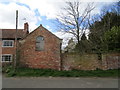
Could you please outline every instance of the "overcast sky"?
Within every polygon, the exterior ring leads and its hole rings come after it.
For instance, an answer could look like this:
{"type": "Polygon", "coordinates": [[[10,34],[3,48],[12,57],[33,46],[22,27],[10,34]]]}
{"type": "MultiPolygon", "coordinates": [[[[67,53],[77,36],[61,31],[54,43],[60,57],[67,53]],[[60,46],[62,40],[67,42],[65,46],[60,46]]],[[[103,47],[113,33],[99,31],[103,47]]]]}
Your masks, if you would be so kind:
{"type": "MultiPolygon", "coordinates": [[[[49,30],[54,33],[58,36],[62,38],[64,38],[64,36],[68,36],[69,38],[69,35],[61,34],[60,32],[56,32],[56,28],[55,30],[53,22],[55,20],[56,16],[61,9],[63,6],[64,8],[65,3],[64,2],[68,0],[0,0],[0,29],[7,28],[11,29],[15,28],[15,14],[17,9],[19,14],[18,16],[19,18],[19,23],[18,28],[23,28],[24,22],[28,21],[30,28],[30,32],[32,31],[36,28],[41,24],[49,30]],[[23,19],[26,18],[26,20],[23,19]]],[[[105,5],[109,5],[113,3],[118,0],[81,0],[83,3],[84,1],[84,3],[81,9],[84,8],[86,2],[97,2],[95,3],[96,7],[92,13],[95,14],[100,13],[100,9],[105,5]],[[103,2],[102,4],[100,3],[103,2]]]]}

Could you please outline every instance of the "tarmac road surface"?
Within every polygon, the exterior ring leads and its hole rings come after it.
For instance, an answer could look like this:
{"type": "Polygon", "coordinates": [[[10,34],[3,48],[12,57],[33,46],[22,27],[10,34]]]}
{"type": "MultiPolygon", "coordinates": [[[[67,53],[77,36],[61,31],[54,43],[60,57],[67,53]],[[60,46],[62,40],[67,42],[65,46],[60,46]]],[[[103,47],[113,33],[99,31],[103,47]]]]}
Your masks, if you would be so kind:
{"type": "Polygon", "coordinates": [[[16,77],[8,78],[3,76],[2,79],[2,88],[118,88],[118,78],[101,78],[91,77],[93,78],[87,77],[83,77],[75,78],[69,77],[71,78],[63,77],[16,77]]]}

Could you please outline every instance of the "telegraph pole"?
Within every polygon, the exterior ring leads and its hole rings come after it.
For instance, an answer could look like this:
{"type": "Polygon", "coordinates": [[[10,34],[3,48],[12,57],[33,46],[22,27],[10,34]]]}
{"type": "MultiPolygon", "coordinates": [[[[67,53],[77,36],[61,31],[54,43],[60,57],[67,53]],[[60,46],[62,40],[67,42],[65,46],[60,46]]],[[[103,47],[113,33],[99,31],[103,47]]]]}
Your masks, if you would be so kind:
{"type": "Polygon", "coordinates": [[[18,10],[16,10],[16,27],[15,40],[15,50],[14,63],[14,71],[16,68],[17,56],[17,36],[18,32],[17,34],[18,29],[17,31],[18,27],[18,10]]]}

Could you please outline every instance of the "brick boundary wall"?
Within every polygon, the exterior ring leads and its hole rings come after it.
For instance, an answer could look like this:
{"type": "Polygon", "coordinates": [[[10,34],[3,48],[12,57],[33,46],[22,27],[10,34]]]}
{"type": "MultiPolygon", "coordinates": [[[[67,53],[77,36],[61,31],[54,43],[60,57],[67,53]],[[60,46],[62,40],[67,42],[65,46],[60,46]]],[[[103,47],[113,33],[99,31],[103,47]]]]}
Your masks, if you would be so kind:
{"type": "Polygon", "coordinates": [[[96,70],[98,68],[104,70],[112,69],[116,69],[120,68],[120,53],[116,53],[102,54],[101,57],[102,57],[100,61],[98,58],[98,55],[96,54],[87,54],[81,55],[74,53],[76,54],[72,53],[66,53],[62,55],[62,63],[63,67],[62,65],[63,70],[69,70],[73,69],[84,70],[96,70]]]}

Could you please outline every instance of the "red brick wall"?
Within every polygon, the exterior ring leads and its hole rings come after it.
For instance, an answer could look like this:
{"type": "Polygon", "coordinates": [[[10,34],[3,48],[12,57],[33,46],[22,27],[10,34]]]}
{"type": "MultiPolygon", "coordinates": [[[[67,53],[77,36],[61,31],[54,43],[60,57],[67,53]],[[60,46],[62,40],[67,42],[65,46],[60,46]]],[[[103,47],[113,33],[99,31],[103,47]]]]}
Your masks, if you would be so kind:
{"type": "Polygon", "coordinates": [[[102,64],[101,68],[106,70],[107,69],[116,69],[120,68],[120,54],[118,53],[110,53],[108,54],[103,54],[102,57],[102,64]]]}
{"type": "Polygon", "coordinates": [[[2,54],[14,54],[15,50],[15,46],[13,47],[2,47],[2,40],[0,40],[0,46],[2,50],[2,54]]]}
{"type": "Polygon", "coordinates": [[[15,47],[2,47],[2,54],[14,54],[15,52],[15,47]]]}
{"type": "Polygon", "coordinates": [[[99,62],[98,61],[100,60],[97,60],[97,54],[85,54],[81,55],[78,53],[67,53],[63,54],[62,58],[63,56],[62,60],[63,66],[62,65],[63,70],[70,70],[74,69],[83,70],[96,70],[94,69],[99,68],[99,62]]]}
{"type": "Polygon", "coordinates": [[[50,32],[46,30],[46,29],[41,26],[38,28],[30,34],[27,37],[20,41],[20,56],[21,54],[20,61],[21,65],[33,68],[41,68],[46,69],[44,68],[58,69],[59,71],[60,67],[60,39],[59,39],[50,32]],[[36,37],[40,36],[40,35],[44,37],[45,44],[44,46],[44,50],[42,51],[36,51],[35,46],[36,48],[36,37]]]}
{"type": "Polygon", "coordinates": [[[73,69],[84,70],[96,70],[98,68],[104,70],[112,69],[116,69],[120,68],[120,53],[114,53],[102,54],[102,59],[100,60],[98,60],[98,55],[96,54],[87,54],[79,55],[79,53],[66,53],[62,55],[63,58],[62,59],[63,67],[62,65],[63,70],[69,70],[73,69]]]}
{"type": "MultiPolygon", "coordinates": [[[[14,46],[12,47],[2,47],[2,40],[0,40],[0,46],[1,52],[0,50],[1,53],[0,54],[2,57],[2,54],[11,54],[12,56],[12,62],[3,62],[1,63],[2,60],[0,62],[0,64],[2,64],[3,67],[5,64],[9,64],[13,63],[13,62],[15,51],[16,47],[15,49],[15,40],[14,42],[14,46]]],[[[0,57],[0,58],[1,59],[3,58],[0,57]]],[[[2,65],[0,65],[0,66],[1,66],[2,65]]]]}

